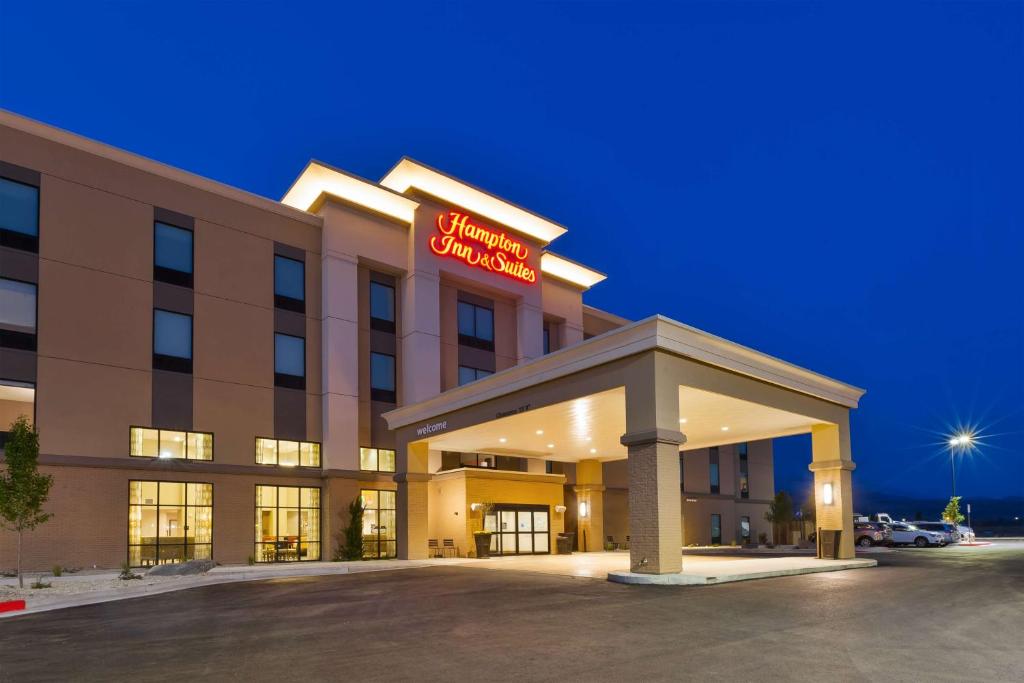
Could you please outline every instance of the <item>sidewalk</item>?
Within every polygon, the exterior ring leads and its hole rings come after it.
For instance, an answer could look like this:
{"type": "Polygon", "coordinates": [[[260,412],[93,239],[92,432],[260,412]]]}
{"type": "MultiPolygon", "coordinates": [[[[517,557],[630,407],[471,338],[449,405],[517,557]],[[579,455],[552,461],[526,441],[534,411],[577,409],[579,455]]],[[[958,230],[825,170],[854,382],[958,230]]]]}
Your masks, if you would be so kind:
{"type": "Polygon", "coordinates": [[[441,565],[456,565],[475,560],[452,559],[409,560],[384,560],[341,562],[307,562],[284,564],[219,566],[202,575],[153,577],[144,576],[136,580],[120,580],[118,570],[87,571],[55,577],[46,572],[30,572],[25,574],[26,589],[17,589],[17,578],[0,578],[0,601],[23,599],[27,602],[24,610],[0,613],[0,619],[52,610],[152,595],[210,585],[290,577],[336,575],[418,568],[441,565]],[[38,579],[51,584],[52,588],[32,589],[27,587],[38,579]]]}

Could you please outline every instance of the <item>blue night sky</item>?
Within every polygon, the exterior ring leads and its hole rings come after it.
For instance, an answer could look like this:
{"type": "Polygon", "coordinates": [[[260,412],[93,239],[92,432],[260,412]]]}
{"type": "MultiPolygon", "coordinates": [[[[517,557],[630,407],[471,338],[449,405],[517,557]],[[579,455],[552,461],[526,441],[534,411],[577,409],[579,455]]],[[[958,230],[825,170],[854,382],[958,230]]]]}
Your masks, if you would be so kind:
{"type": "MultiPolygon", "coordinates": [[[[1024,4],[1020,2],[703,2],[648,5],[625,3],[409,3],[174,3],[110,2],[55,4],[0,0],[0,107],[277,199],[310,157],[317,157],[368,178],[379,178],[401,155],[409,155],[551,217],[571,228],[553,249],[608,273],[610,279],[587,294],[587,302],[636,319],[658,312],[869,390],[853,419],[855,484],[860,490],[948,496],[949,468],[941,434],[959,422],[983,428],[985,445],[958,471],[958,490],[971,497],[1024,495],[1024,283],[1024,4]]],[[[777,486],[798,492],[807,476],[809,438],[777,441],[777,486]]]]}

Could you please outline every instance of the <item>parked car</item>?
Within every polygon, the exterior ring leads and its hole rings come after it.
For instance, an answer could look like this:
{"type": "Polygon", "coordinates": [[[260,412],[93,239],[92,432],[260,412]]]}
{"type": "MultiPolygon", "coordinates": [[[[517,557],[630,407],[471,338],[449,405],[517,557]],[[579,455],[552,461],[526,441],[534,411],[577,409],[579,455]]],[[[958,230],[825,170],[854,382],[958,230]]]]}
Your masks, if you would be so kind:
{"type": "Polygon", "coordinates": [[[938,522],[916,521],[913,524],[921,529],[932,531],[942,534],[944,540],[947,544],[961,542],[960,533],[955,524],[942,521],[938,522]]]}
{"type": "Polygon", "coordinates": [[[861,547],[869,547],[877,545],[891,545],[893,541],[893,536],[891,528],[886,524],[875,522],[856,522],[854,525],[854,533],[855,543],[861,547]]]}
{"type": "Polygon", "coordinates": [[[974,531],[971,527],[964,525],[958,525],[957,529],[960,534],[961,538],[961,542],[970,543],[974,543],[976,536],[974,531]]]}
{"type": "Polygon", "coordinates": [[[901,522],[896,522],[891,525],[892,529],[894,545],[914,545],[921,548],[933,545],[945,545],[942,534],[937,532],[920,529],[912,524],[901,522]]]}

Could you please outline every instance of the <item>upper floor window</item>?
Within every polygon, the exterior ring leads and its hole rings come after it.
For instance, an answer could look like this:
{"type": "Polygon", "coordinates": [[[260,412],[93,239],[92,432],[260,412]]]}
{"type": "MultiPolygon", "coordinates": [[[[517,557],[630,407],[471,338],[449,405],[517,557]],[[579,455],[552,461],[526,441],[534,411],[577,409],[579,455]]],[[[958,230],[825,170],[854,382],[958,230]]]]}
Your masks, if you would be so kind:
{"type": "Polygon", "coordinates": [[[0,278],[0,347],[4,347],[32,351],[36,350],[36,330],[37,288],[35,284],[9,279],[0,278]]]}
{"type": "Polygon", "coordinates": [[[274,257],[274,281],[275,307],[305,313],[305,267],[302,261],[278,255],[274,257]]]}
{"type": "Polygon", "coordinates": [[[367,471],[396,472],[396,454],[394,450],[387,449],[367,448],[360,448],[360,470],[367,471]]]}
{"type": "Polygon", "coordinates": [[[130,427],[130,455],[134,457],[147,457],[165,459],[176,459],[213,461],[213,434],[209,433],[138,427],[130,427]]]}
{"type": "Polygon", "coordinates": [[[551,353],[551,330],[549,325],[546,322],[543,327],[543,352],[545,355],[551,353]]]}
{"type": "Polygon", "coordinates": [[[187,287],[193,287],[193,231],[157,221],[154,225],[154,279],[172,284],[187,287]]]}
{"type": "Polygon", "coordinates": [[[383,353],[371,352],[370,357],[370,368],[371,400],[392,403],[396,403],[396,361],[395,356],[383,353]]]}
{"type": "Polygon", "coordinates": [[[711,447],[709,450],[709,473],[710,493],[715,494],[720,493],[720,476],[719,453],[718,447],[711,447]]]}
{"type": "Polygon", "coordinates": [[[375,281],[370,281],[370,321],[372,329],[388,332],[395,332],[395,291],[394,287],[375,281]]]}
{"type": "Polygon", "coordinates": [[[35,186],[5,178],[0,178],[0,245],[34,252],[38,252],[39,214],[39,189],[35,186]]]}
{"type": "Polygon", "coordinates": [[[276,465],[288,467],[321,467],[321,447],[319,443],[313,442],[295,441],[256,437],[256,464],[276,465]]]}
{"type": "Polygon", "coordinates": [[[458,369],[459,375],[459,386],[463,385],[494,374],[494,373],[488,370],[481,369],[460,365],[458,369]]]}
{"type": "Polygon", "coordinates": [[[458,325],[459,343],[465,345],[486,350],[494,351],[494,314],[492,309],[463,301],[458,301],[458,325]]]}
{"type": "Polygon", "coordinates": [[[154,313],[153,344],[153,367],[158,369],[192,373],[192,316],[155,308],[154,313]]]}
{"type": "Polygon", "coordinates": [[[275,343],[275,386],[297,389],[305,389],[305,338],[279,333],[275,333],[274,337],[275,343]]]}
{"type": "Polygon", "coordinates": [[[741,498],[749,498],[749,467],[748,446],[745,442],[738,445],[739,457],[739,488],[741,498]]]}

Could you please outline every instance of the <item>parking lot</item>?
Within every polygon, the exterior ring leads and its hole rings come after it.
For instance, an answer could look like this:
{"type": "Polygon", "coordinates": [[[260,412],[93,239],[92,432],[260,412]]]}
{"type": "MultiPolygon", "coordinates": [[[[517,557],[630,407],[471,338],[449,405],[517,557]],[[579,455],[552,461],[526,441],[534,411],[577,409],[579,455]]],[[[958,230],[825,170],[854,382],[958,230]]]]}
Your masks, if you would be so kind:
{"type": "Polygon", "coordinates": [[[212,586],[156,596],[20,617],[0,623],[0,681],[101,680],[165,681],[198,678],[252,681],[311,679],[402,680],[449,677],[467,680],[708,680],[941,680],[1010,681],[1024,677],[1024,543],[999,543],[985,547],[899,550],[877,554],[877,568],[698,587],[625,586],[601,580],[519,572],[499,572],[456,566],[212,586]]]}

